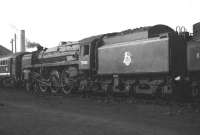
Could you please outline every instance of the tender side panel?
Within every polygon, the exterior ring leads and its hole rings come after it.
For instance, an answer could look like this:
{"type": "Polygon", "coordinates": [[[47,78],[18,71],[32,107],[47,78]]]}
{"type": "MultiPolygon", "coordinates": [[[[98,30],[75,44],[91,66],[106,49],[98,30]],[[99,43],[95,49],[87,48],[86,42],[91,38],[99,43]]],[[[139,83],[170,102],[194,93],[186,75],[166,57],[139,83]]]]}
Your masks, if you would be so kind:
{"type": "Polygon", "coordinates": [[[189,42],[187,46],[187,67],[188,71],[200,71],[200,44],[199,42],[191,41],[193,42],[189,42]]]}
{"type": "Polygon", "coordinates": [[[99,63],[98,68],[98,73],[101,74],[129,74],[150,73],[168,73],[169,71],[169,39],[167,38],[154,38],[152,39],[144,40],[128,42],[121,43],[108,45],[103,46],[98,49],[98,55],[99,53],[98,59],[99,63]]]}

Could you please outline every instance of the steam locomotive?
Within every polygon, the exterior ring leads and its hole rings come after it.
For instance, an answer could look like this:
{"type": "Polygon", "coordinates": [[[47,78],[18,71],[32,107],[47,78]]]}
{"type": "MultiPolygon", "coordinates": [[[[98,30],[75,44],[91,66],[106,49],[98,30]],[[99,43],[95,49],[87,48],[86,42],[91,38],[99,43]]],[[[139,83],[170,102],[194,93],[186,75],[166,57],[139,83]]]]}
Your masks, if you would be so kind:
{"type": "Polygon", "coordinates": [[[120,32],[98,35],[83,39],[77,42],[63,42],[58,46],[51,48],[40,49],[37,51],[30,53],[21,53],[6,57],[0,59],[0,77],[2,84],[24,84],[27,91],[41,92],[42,93],[50,92],[54,94],[61,92],[65,94],[69,94],[73,92],[88,92],[88,91],[105,93],[107,95],[112,95],[115,93],[125,93],[131,96],[142,94],[164,97],[174,95],[182,96],[183,95],[189,95],[192,97],[200,97],[200,23],[196,23],[193,28],[193,35],[188,33],[184,27],[177,27],[176,31],[165,25],[158,25],[127,30],[120,32]]]}

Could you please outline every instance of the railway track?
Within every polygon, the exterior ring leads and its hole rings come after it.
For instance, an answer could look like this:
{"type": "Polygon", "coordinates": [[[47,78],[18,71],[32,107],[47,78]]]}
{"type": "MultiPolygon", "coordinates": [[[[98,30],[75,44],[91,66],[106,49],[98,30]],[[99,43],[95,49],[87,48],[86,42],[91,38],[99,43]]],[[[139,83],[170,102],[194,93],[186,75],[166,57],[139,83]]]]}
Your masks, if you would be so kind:
{"type": "MultiPolygon", "coordinates": [[[[105,103],[114,103],[118,104],[122,103],[135,104],[148,104],[152,105],[171,106],[178,106],[182,108],[188,108],[193,110],[196,111],[200,110],[200,99],[198,98],[188,98],[186,99],[182,98],[178,98],[166,97],[164,98],[146,95],[142,95],[130,96],[126,93],[122,94],[120,93],[116,93],[111,96],[109,96],[102,92],[98,93],[99,92],[86,92],[88,93],[80,92],[73,92],[70,94],[66,95],[61,92],[54,94],[55,93],[50,93],[50,91],[43,93],[40,91],[26,91],[29,94],[34,96],[43,97],[55,97],[70,98],[74,98],[91,99],[89,100],[105,103]]],[[[26,90],[24,88],[23,91],[25,91],[26,90]]]]}

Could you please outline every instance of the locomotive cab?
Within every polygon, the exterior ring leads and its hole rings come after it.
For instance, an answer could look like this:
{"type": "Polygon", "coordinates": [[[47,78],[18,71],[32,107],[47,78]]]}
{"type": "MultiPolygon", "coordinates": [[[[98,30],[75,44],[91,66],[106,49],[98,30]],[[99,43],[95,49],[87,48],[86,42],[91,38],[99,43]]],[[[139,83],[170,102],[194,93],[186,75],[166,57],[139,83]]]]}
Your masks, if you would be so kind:
{"type": "Polygon", "coordinates": [[[80,70],[88,70],[92,73],[96,73],[97,69],[98,54],[97,50],[98,46],[97,42],[99,41],[100,37],[102,37],[102,35],[96,35],[98,36],[94,36],[80,40],[80,64],[79,66],[80,70]]]}
{"type": "Polygon", "coordinates": [[[81,45],[80,50],[80,63],[79,68],[82,70],[88,70],[90,67],[90,45],[88,44],[84,44],[86,45],[81,45]]]}

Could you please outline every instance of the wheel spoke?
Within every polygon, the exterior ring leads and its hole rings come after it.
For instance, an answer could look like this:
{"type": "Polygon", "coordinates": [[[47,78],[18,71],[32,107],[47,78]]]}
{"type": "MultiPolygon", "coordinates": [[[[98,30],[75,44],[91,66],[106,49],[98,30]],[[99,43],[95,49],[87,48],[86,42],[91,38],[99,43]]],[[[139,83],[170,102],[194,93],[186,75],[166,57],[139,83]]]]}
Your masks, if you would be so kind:
{"type": "Polygon", "coordinates": [[[61,77],[61,80],[62,92],[67,95],[70,94],[73,88],[73,81],[69,76],[69,74],[67,70],[63,70],[61,77]]]}
{"type": "Polygon", "coordinates": [[[60,81],[59,72],[55,70],[51,72],[50,79],[51,84],[50,88],[52,93],[58,93],[60,89],[60,83],[59,79],[60,81]]]}

